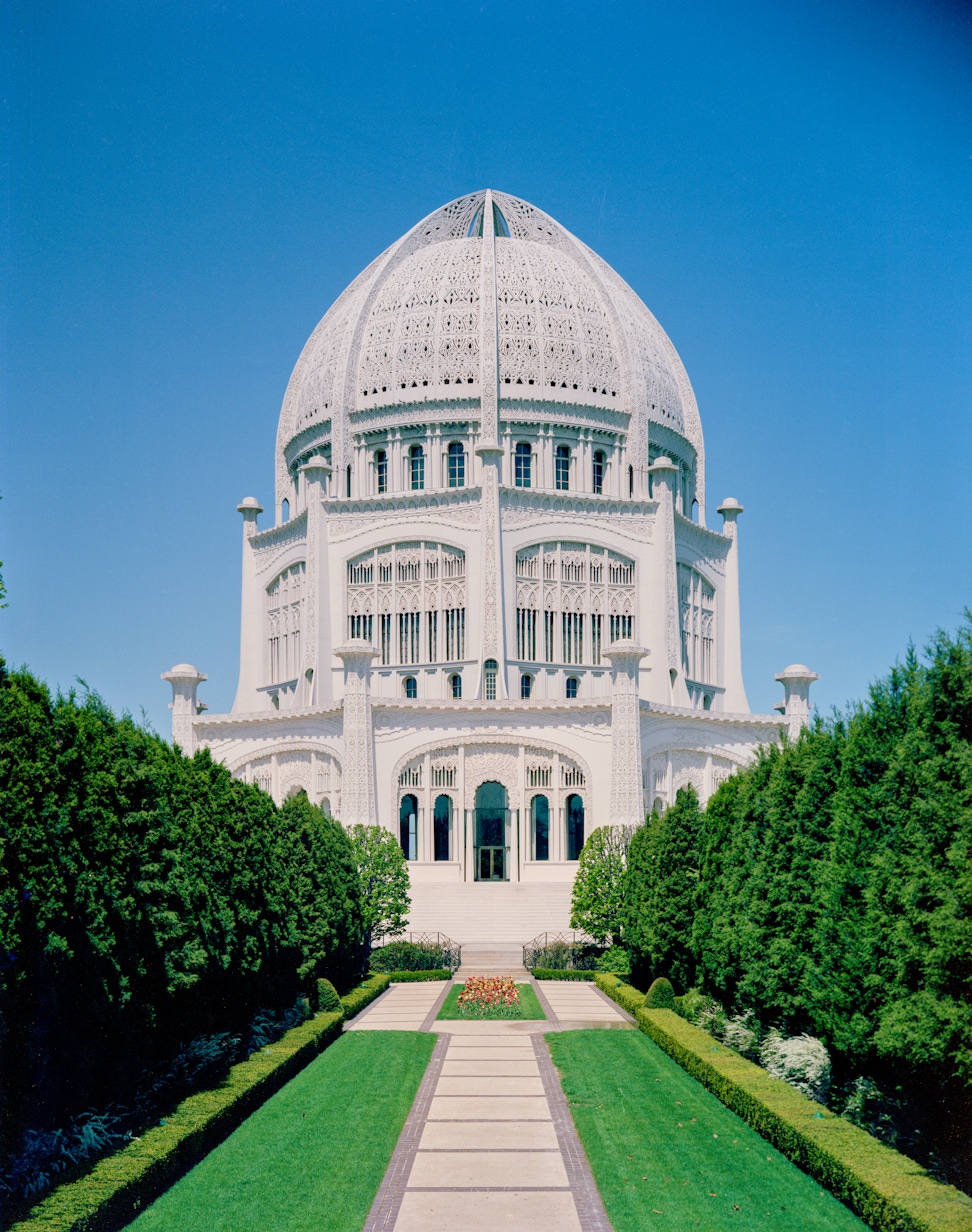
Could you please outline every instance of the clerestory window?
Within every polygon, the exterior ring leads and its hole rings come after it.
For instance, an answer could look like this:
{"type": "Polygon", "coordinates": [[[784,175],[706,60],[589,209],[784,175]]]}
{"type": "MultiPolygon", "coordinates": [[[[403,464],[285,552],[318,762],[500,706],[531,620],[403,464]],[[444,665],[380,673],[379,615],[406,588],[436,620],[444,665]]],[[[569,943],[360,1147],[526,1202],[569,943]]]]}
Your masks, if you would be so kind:
{"type": "Polygon", "coordinates": [[[377,494],[386,494],[388,486],[388,462],[386,450],[377,450],[374,456],[377,494]]]}
{"type": "Polygon", "coordinates": [[[555,466],[555,489],[564,491],[569,489],[570,449],[565,444],[556,447],[555,466]]]}
{"type": "Polygon", "coordinates": [[[516,445],[514,461],[514,480],[515,486],[523,488],[530,488],[532,477],[532,459],[531,446],[527,443],[520,443],[516,445]]]}
{"type": "Polygon", "coordinates": [[[448,448],[448,483],[450,488],[460,488],[465,486],[465,473],[466,469],[465,454],[462,444],[458,443],[451,443],[448,448]]]}
{"type": "Polygon", "coordinates": [[[415,445],[409,449],[410,487],[412,491],[424,490],[425,470],[425,463],[424,450],[421,445],[415,445]]]}

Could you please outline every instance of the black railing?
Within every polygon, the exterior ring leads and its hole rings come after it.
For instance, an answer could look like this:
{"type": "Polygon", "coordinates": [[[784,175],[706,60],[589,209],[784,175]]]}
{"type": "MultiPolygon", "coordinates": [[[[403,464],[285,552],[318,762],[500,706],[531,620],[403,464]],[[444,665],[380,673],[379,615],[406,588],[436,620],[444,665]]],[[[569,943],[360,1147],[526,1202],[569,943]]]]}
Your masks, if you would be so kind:
{"type": "MultiPolygon", "coordinates": [[[[407,955],[410,969],[448,968],[453,974],[461,964],[461,946],[449,937],[439,932],[412,932],[388,940],[387,945],[404,944],[415,947],[418,952],[407,955]]],[[[396,969],[395,964],[401,960],[394,949],[387,957],[387,962],[382,957],[383,946],[372,951],[371,968],[378,971],[396,969]],[[393,960],[391,955],[396,954],[393,960]]]]}
{"type": "Polygon", "coordinates": [[[540,934],[523,946],[523,966],[532,971],[537,968],[557,970],[593,970],[604,948],[583,932],[558,932],[540,934]]]}

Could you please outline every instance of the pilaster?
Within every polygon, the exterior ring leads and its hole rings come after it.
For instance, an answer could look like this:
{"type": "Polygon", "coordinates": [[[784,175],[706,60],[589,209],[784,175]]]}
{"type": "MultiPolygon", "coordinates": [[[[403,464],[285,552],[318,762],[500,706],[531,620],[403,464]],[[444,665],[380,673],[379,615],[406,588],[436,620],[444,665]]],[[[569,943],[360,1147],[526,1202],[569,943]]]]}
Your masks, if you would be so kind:
{"type": "Polygon", "coordinates": [[[734,497],[727,497],[717,509],[723,518],[723,534],[730,539],[725,568],[725,589],[722,618],[723,626],[723,683],[725,690],[722,709],[731,713],[749,713],[749,705],[744,688],[741,661],[741,639],[737,519],[744,509],[734,497]]]}
{"type": "Polygon", "coordinates": [[[307,510],[307,529],[302,648],[303,659],[300,686],[303,706],[322,704],[332,699],[331,672],[326,668],[330,661],[330,623],[327,617],[329,596],[328,527],[325,497],[330,485],[331,467],[323,457],[311,457],[300,470],[306,487],[307,510]]]}
{"type": "Polygon", "coordinates": [[[666,457],[659,457],[649,469],[652,498],[658,502],[657,516],[660,582],[658,597],[665,605],[659,622],[665,644],[664,667],[668,682],[668,699],[671,704],[688,707],[690,701],[682,672],[679,600],[677,584],[677,564],[674,531],[674,486],[677,480],[678,468],[666,457]]]}
{"type": "Polygon", "coordinates": [[[257,691],[262,682],[262,666],[264,662],[264,600],[257,578],[254,557],[250,541],[258,529],[257,520],[263,509],[254,497],[246,497],[237,508],[243,519],[241,586],[240,664],[237,691],[233,706],[233,712],[252,711],[259,708],[261,699],[257,691]]]}
{"type": "Polygon", "coordinates": [[[346,827],[355,824],[377,825],[374,742],[370,685],[371,666],[376,654],[373,646],[361,639],[352,639],[332,652],[343,661],[345,676],[343,707],[343,731],[344,759],[342,774],[341,821],[346,827]]]}
{"type": "Polygon", "coordinates": [[[640,701],[638,679],[641,660],[650,652],[630,641],[620,641],[612,644],[604,653],[611,663],[612,673],[612,752],[609,824],[641,825],[645,814],[642,780],[640,701]]]}

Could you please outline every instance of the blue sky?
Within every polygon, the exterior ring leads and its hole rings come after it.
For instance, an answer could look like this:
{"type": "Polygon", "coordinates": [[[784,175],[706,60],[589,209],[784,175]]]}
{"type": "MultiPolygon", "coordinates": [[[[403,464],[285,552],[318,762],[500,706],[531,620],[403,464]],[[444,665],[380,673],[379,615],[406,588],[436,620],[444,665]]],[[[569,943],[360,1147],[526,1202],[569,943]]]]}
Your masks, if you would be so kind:
{"type": "Polygon", "coordinates": [[[0,651],[65,689],[77,678],[168,734],[168,690],[158,673],[186,659],[210,674],[201,694],[215,712],[231,706],[238,668],[240,498],[251,493],[270,505],[274,435],[281,397],[300,348],[337,293],[381,250],[441,202],[487,184],[532,200],[593,246],[638,291],[674,340],[696,389],[706,438],[710,525],[720,499],[733,494],[747,507],[740,521],[744,669],[752,708],[766,711],[781,694],[773,673],[798,660],[822,673],[814,698],[824,710],[859,696],[914,641],[955,625],[972,598],[972,428],[972,23],[966,6],[889,0],[661,3],[293,3],[7,0],[2,12],[5,163],[0,543],[10,606],[0,614],[0,651]]]}

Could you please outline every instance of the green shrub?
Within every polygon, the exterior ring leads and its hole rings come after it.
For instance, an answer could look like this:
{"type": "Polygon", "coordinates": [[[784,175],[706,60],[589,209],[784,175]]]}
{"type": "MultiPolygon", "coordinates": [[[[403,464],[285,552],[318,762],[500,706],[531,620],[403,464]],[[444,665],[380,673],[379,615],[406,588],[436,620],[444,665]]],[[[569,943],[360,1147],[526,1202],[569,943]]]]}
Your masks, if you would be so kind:
{"type": "Polygon", "coordinates": [[[613,946],[602,954],[597,960],[596,970],[626,976],[631,974],[631,964],[628,952],[620,946],[613,946]]]}
{"type": "Polygon", "coordinates": [[[535,979],[539,980],[594,981],[596,973],[594,970],[578,969],[565,969],[561,970],[548,968],[535,968],[532,973],[535,979]]]}
{"type": "Polygon", "coordinates": [[[341,999],[331,981],[325,978],[321,978],[316,981],[317,1003],[317,1009],[321,1012],[331,1012],[342,1009],[341,999]]]}
{"type": "Polygon", "coordinates": [[[931,1178],[922,1167],[777,1079],[669,1010],[641,1008],[636,1015],[640,1028],[680,1065],[789,1158],[846,1203],[877,1232],[967,1232],[972,1225],[972,1198],[931,1178]]]}
{"type": "Polygon", "coordinates": [[[624,982],[617,975],[597,972],[595,976],[595,982],[597,986],[620,1005],[633,1017],[644,1004],[646,996],[643,992],[624,982]]]}
{"type": "Polygon", "coordinates": [[[389,987],[391,977],[386,973],[375,973],[370,976],[357,987],[341,998],[341,1002],[344,1010],[345,1017],[349,1019],[358,1013],[379,996],[389,987]]]}
{"type": "Polygon", "coordinates": [[[447,968],[436,968],[427,970],[407,970],[391,971],[387,973],[391,982],[399,982],[445,981],[452,979],[452,972],[447,968]]]}
{"type": "Polygon", "coordinates": [[[650,986],[644,1000],[644,1007],[652,1009],[675,1009],[674,991],[671,983],[667,978],[659,977],[654,980],[650,986]]]}
{"type": "Polygon", "coordinates": [[[11,1232],[79,1232],[127,1225],[136,1214],[190,1169],[244,1121],[258,1107],[341,1034],[343,1014],[339,1011],[320,1015],[288,1031],[277,1043],[253,1053],[248,1059],[234,1066],[219,1087],[189,1096],[167,1117],[116,1153],[99,1161],[85,1177],[55,1189],[33,1209],[27,1218],[13,1225],[11,1232]]]}
{"type": "Polygon", "coordinates": [[[376,972],[386,972],[410,970],[426,970],[450,966],[450,954],[447,947],[434,944],[423,944],[404,941],[395,941],[371,952],[369,964],[370,970],[376,972]]]}

